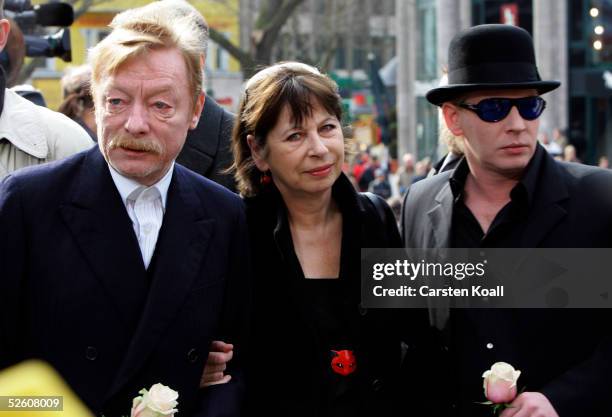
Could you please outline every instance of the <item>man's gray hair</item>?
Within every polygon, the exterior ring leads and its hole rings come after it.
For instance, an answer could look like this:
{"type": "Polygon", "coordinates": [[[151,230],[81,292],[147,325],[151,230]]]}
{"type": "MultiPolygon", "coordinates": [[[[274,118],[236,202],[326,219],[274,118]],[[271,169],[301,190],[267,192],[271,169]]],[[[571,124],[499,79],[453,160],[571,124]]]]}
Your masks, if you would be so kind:
{"type": "Polygon", "coordinates": [[[92,94],[97,104],[100,97],[100,86],[102,81],[106,76],[114,74],[122,64],[130,59],[141,55],[153,49],[176,48],[182,55],[187,68],[187,81],[192,94],[192,102],[194,106],[202,90],[202,49],[197,29],[193,20],[190,16],[177,17],[170,20],[162,14],[144,14],[140,17],[139,8],[126,11],[117,16],[122,23],[115,26],[110,34],[89,51],[89,62],[92,68],[92,94]],[[129,14],[129,18],[121,20],[124,13],[129,14]]]}
{"type": "Polygon", "coordinates": [[[141,7],[127,10],[115,16],[109,26],[115,28],[129,26],[135,21],[141,22],[144,20],[165,21],[170,25],[178,24],[184,22],[186,18],[191,21],[192,27],[197,28],[196,35],[199,38],[201,47],[201,53],[205,59],[207,51],[209,27],[206,21],[200,12],[193,6],[184,0],[159,0],[141,7]]]}

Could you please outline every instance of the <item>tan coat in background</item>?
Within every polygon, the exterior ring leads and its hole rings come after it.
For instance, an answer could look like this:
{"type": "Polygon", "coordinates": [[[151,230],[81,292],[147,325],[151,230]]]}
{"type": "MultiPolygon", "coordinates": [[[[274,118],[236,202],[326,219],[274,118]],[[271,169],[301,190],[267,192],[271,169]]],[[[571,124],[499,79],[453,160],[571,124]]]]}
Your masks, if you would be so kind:
{"type": "Polygon", "coordinates": [[[83,128],[64,115],[37,105],[23,98],[13,91],[6,89],[4,93],[4,105],[0,119],[0,180],[13,171],[27,166],[40,164],[51,161],[61,159],[89,148],[93,145],[93,141],[83,128]]]}

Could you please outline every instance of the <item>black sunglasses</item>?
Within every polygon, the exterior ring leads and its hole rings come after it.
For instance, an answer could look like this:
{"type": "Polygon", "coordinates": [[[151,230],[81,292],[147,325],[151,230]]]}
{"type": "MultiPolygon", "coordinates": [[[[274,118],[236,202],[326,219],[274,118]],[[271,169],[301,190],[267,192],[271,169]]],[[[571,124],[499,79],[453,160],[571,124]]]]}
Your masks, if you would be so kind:
{"type": "Polygon", "coordinates": [[[545,100],[538,96],[531,96],[520,98],[490,98],[484,99],[476,104],[465,103],[465,102],[456,103],[458,106],[472,111],[477,114],[480,119],[486,122],[499,122],[508,116],[513,106],[516,106],[521,117],[527,120],[536,120],[542,113],[546,106],[545,100]]]}

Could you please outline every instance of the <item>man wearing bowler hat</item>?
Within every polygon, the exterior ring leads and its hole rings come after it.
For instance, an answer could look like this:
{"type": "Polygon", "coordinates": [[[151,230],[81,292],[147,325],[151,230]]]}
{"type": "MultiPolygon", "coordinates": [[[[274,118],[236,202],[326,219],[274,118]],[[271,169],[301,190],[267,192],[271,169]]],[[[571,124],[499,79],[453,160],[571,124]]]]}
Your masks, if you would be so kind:
{"type": "MultiPolygon", "coordinates": [[[[542,81],[537,69],[532,39],[524,29],[505,25],[481,25],[462,31],[452,40],[449,49],[449,84],[429,91],[426,96],[431,103],[441,107],[448,127],[455,136],[462,137],[465,156],[456,169],[438,174],[412,186],[403,205],[402,228],[405,246],[411,248],[543,248],[612,247],[612,174],[601,169],[554,161],[537,142],[539,119],[547,104],[541,95],[558,87],[559,81],[542,81]]],[[[475,403],[484,400],[482,373],[496,362],[505,361],[522,371],[518,386],[525,389],[500,416],[505,417],[555,417],[610,416],[612,406],[606,404],[612,393],[612,349],[609,310],[451,309],[443,301],[430,310],[430,321],[439,334],[440,346],[435,363],[442,368],[437,374],[438,388],[434,406],[438,415],[474,417],[491,415],[490,407],[475,403]]]]}

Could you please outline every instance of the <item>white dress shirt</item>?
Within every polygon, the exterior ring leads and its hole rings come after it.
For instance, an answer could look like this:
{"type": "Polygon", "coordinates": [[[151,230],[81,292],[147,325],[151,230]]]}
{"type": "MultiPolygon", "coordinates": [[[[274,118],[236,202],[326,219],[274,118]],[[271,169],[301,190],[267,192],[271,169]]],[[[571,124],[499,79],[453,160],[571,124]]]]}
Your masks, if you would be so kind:
{"type": "Polygon", "coordinates": [[[168,171],[161,180],[149,187],[142,185],[134,180],[126,177],[122,175],[109,165],[110,172],[113,180],[120,194],[129,216],[132,222],[134,231],[138,240],[145,268],[148,268],[153,255],[165,211],[168,190],[171,180],[174,166],[174,162],[168,171]]]}

